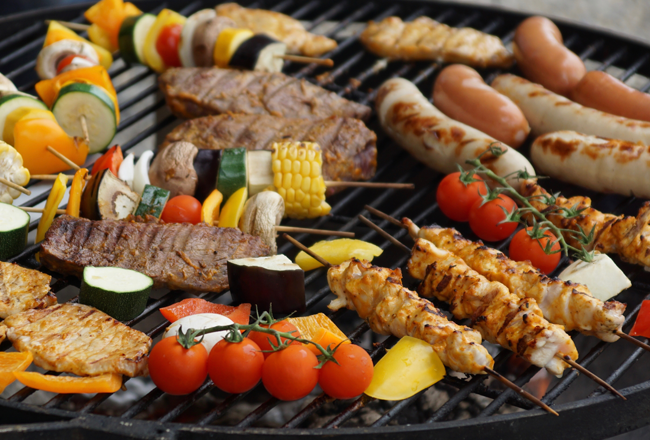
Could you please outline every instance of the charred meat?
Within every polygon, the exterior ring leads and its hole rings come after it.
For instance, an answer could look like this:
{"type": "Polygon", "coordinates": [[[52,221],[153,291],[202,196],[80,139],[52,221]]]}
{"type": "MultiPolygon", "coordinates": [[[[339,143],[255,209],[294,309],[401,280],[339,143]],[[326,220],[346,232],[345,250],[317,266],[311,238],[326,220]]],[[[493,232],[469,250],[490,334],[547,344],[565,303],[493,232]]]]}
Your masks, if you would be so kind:
{"type": "Polygon", "coordinates": [[[56,296],[50,290],[50,283],[51,277],[36,270],[27,269],[15,264],[0,262],[0,318],[6,318],[11,315],[31,309],[47,307],[57,303],[56,296]]]}

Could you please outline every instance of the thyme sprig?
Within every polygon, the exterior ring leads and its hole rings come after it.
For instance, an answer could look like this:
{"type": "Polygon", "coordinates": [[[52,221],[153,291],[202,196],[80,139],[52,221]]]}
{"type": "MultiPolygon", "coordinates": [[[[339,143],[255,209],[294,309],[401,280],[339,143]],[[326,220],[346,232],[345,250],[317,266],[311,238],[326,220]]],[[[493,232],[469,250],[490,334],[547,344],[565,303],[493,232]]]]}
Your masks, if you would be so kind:
{"type": "Polygon", "coordinates": [[[527,170],[520,170],[501,177],[496,174],[481,163],[481,157],[487,154],[497,157],[501,156],[509,151],[494,143],[484,152],[475,159],[466,161],[466,163],[474,167],[466,171],[461,169],[461,179],[463,183],[470,180],[477,181],[475,174],[487,177],[498,184],[495,188],[487,188],[487,194],[480,194],[485,203],[496,198],[501,194],[506,194],[518,202],[519,207],[511,212],[502,207],[507,217],[500,223],[513,222],[525,224],[532,223],[532,229],[527,231],[531,238],[536,239],[546,254],[559,252],[587,262],[593,261],[594,252],[586,249],[594,240],[594,227],[588,233],[578,224],[578,230],[559,228],[548,219],[549,215],[559,215],[568,219],[581,215],[585,208],[579,208],[577,204],[569,208],[556,206],[556,202],[560,193],[524,197],[517,190],[508,183],[508,179],[515,178],[523,180],[543,177],[530,175],[527,170]],[[547,205],[551,208],[541,212],[530,203],[537,200],[547,205]],[[552,232],[556,239],[547,241],[546,245],[542,245],[540,239],[548,232],[552,232]],[[565,240],[565,236],[571,237],[580,244],[580,248],[571,245],[565,240]],[[552,250],[556,243],[560,243],[560,250],[552,250]]]}

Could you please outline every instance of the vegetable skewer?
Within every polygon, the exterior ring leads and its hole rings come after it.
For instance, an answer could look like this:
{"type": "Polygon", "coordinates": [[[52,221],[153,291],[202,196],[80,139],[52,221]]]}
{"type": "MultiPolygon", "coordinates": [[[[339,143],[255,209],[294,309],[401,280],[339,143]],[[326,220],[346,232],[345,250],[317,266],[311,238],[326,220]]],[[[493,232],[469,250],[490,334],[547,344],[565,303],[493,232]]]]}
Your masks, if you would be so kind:
{"type": "Polygon", "coordinates": [[[21,192],[24,194],[29,195],[27,196],[31,195],[31,191],[19,185],[4,178],[0,178],[0,184],[2,184],[21,192]]]}
{"type": "MultiPolygon", "coordinates": [[[[532,395],[516,385],[492,369],[490,365],[483,365],[479,367],[479,371],[490,375],[512,389],[523,397],[534,403],[550,413],[558,416],[559,414],[551,408],[532,395]]],[[[330,273],[333,279],[336,277],[334,270],[339,268],[344,265],[337,266],[333,266],[323,259],[318,255],[287,234],[283,234],[284,237],[297,247],[310,255],[328,268],[328,281],[330,281],[330,287],[332,287],[332,279],[330,279],[330,273]]],[[[438,310],[434,306],[429,303],[425,308],[434,313],[438,310]]],[[[357,263],[358,267],[363,264],[357,260],[351,260],[351,264],[357,263]]],[[[421,301],[429,302],[418,297],[415,293],[410,294],[421,301]]],[[[395,334],[394,326],[390,323],[391,332],[395,334]]],[[[399,319],[393,314],[393,321],[399,319]]],[[[440,347],[434,346],[434,350],[440,350],[440,347]]],[[[381,287],[373,285],[372,288],[377,289],[381,287]]],[[[391,283],[390,278],[387,278],[387,283],[391,283]]],[[[364,292],[365,297],[371,292],[364,292]]],[[[372,329],[372,321],[368,318],[370,324],[372,329]]],[[[441,356],[444,362],[445,357],[441,356]]],[[[394,271],[387,270],[389,273],[394,271]]],[[[358,277],[357,273],[354,277],[358,277]]],[[[396,284],[393,280],[392,284],[396,284]]],[[[371,302],[376,304],[376,301],[371,302]]]]}

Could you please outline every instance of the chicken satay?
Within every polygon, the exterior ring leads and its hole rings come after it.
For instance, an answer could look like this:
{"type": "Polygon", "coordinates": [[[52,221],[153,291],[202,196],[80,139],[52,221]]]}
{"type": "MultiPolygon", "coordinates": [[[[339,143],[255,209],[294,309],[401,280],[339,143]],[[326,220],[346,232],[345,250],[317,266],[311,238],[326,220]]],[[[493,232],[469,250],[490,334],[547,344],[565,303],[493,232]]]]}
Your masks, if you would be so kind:
{"type": "Polygon", "coordinates": [[[378,267],[356,259],[352,259],[328,269],[328,280],[331,290],[337,297],[327,306],[334,311],[344,307],[356,311],[362,319],[366,320],[372,330],[381,334],[389,334],[397,337],[410,336],[423,340],[430,344],[445,365],[454,370],[470,374],[485,374],[485,367],[492,368],[494,361],[481,342],[481,335],[476,331],[449,321],[442,312],[427,300],[419,297],[416,293],[404,288],[401,283],[402,271],[378,267]]]}

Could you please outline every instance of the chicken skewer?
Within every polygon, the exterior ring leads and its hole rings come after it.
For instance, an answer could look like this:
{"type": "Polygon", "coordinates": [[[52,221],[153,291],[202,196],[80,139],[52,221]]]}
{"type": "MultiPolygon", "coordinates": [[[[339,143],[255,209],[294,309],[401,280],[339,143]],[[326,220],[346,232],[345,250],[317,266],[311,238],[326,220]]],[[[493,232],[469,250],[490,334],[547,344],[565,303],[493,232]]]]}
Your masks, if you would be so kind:
{"type": "Polygon", "coordinates": [[[373,331],[382,334],[391,334],[398,337],[409,335],[430,343],[445,365],[458,371],[476,374],[489,374],[516,392],[552,414],[559,415],[554,410],[492,369],[494,361],[482,345],[479,333],[449,321],[435,306],[415,293],[403,287],[401,283],[401,271],[374,266],[369,263],[353,259],[336,266],[332,265],[291,237],[284,233],[285,238],[320,262],[328,268],[328,282],[332,291],[338,297],[327,306],[334,311],[344,307],[357,311],[360,317],[366,320],[373,331]]]}
{"type": "MultiPolygon", "coordinates": [[[[492,342],[494,335],[489,333],[495,329],[504,335],[494,341],[516,353],[533,364],[540,366],[535,360],[543,364],[545,355],[547,362],[551,353],[556,366],[565,362],[615,394],[626,400],[615,388],[576,362],[577,354],[573,342],[561,327],[546,322],[534,300],[530,298],[522,298],[518,306],[514,295],[498,282],[490,282],[466,266],[462,259],[446,251],[437,248],[431,243],[423,239],[418,239],[412,251],[385,231],[361,215],[360,220],[412,256],[408,263],[409,272],[413,277],[424,280],[418,291],[425,296],[432,295],[453,305],[451,311],[457,318],[468,312],[474,324],[486,339],[492,342]],[[471,311],[472,302],[477,303],[480,309],[471,311]],[[515,326],[519,326],[519,340],[512,339],[517,333],[515,326]],[[480,303],[482,290],[488,302],[480,303]],[[573,352],[574,356],[562,352],[562,349],[573,352]],[[497,315],[501,309],[501,325],[497,315]],[[525,345],[529,345],[527,354],[525,345]],[[517,321],[520,314],[521,322],[517,321]],[[494,322],[491,326],[490,319],[494,322]]],[[[553,373],[547,364],[543,366],[553,373]]]]}

